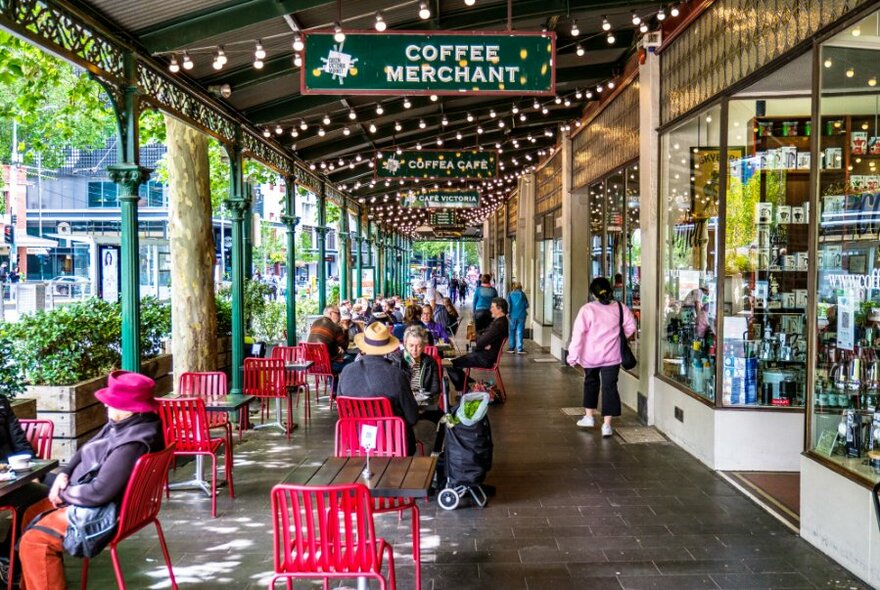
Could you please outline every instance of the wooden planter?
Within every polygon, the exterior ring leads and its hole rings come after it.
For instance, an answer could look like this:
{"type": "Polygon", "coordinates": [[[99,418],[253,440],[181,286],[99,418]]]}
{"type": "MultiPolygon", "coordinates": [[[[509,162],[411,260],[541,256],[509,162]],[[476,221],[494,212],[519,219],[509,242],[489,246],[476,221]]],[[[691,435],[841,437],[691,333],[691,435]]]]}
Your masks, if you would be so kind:
{"type": "MultiPolygon", "coordinates": [[[[106,386],[107,376],[101,376],[68,386],[30,386],[26,388],[26,396],[36,400],[38,418],[52,420],[54,424],[53,457],[62,461],[67,461],[82,443],[89,441],[107,421],[106,408],[93,396],[96,391],[106,386]]],[[[163,395],[173,390],[172,356],[163,354],[142,364],[142,372],[156,381],[156,396],[163,395]]]]}
{"type": "Polygon", "coordinates": [[[14,414],[19,420],[26,419],[37,419],[37,403],[36,399],[26,398],[17,398],[10,401],[10,404],[14,414]]]}

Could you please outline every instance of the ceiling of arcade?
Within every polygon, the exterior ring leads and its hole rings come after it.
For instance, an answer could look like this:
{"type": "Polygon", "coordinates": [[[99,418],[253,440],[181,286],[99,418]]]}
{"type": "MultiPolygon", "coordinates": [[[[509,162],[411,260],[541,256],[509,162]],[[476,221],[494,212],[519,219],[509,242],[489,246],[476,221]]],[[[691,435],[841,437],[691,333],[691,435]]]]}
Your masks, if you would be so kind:
{"type": "Polygon", "coordinates": [[[552,153],[560,131],[577,124],[587,104],[619,76],[643,31],[656,30],[662,18],[678,12],[674,3],[585,0],[345,0],[153,0],[146,5],[140,0],[78,0],[77,4],[95,12],[170,66],[170,70],[209,90],[295,154],[313,170],[324,173],[339,188],[367,206],[374,219],[409,233],[430,221],[431,210],[401,207],[401,195],[429,187],[480,190],[480,208],[463,210],[457,219],[464,224],[475,225],[502,204],[516,185],[516,176],[552,153]],[[437,96],[301,94],[300,89],[301,58],[297,50],[300,33],[318,30],[375,31],[379,18],[391,30],[422,31],[501,31],[556,32],[556,95],[534,97],[484,94],[437,96]],[[498,176],[491,181],[376,179],[376,165],[399,151],[460,149],[497,152],[498,176]]]}

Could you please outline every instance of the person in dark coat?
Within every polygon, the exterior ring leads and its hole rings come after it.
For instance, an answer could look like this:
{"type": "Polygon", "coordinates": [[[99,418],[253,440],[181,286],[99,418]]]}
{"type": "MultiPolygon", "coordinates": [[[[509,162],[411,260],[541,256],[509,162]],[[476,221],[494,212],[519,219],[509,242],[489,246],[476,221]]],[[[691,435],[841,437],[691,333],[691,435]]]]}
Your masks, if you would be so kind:
{"type": "Polygon", "coordinates": [[[349,397],[385,397],[390,400],[393,414],[403,419],[407,426],[407,449],[409,456],[415,452],[415,438],[412,426],[419,420],[419,408],[412,391],[408,374],[399,363],[384,357],[398,350],[399,342],[391,333],[387,326],[380,322],[375,322],[366,327],[365,331],[355,337],[355,344],[361,353],[356,360],[344,368],[340,375],[337,391],[337,395],[349,397]]]}
{"type": "Polygon", "coordinates": [[[458,391],[465,392],[464,369],[471,367],[486,368],[491,368],[497,360],[499,351],[505,338],[508,338],[507,302],[502,298],[496,297],[491,300],[490,311],[492,320],[488,327],[476,338],[475,349],[471,352],[452,360],[453,367],[447,369],[447,374],[458,391]]]}
{"type": "Polygon", "coordinates": [[[68,464],[62,467],[49,493],[49,497],[27,509],[24,520],[28,522],[40,515],[39,526],[25,531],[19,544],[24,584],[30,590],[66,588],[63,565],[63,540],[67,527],[67,507],[71,505],[90,507],[98,507],[113,502],[120,504],[137,460],[144,454],[161,451],[165,447],[161,421],[157,413],[158,406],[154,396],[155,384],[149,377],[125,371],[115,371],[108,377],[108,386],[95,392],[95,397],[107,407],[109,421],[98,434],[75,453],[68,464]]]}

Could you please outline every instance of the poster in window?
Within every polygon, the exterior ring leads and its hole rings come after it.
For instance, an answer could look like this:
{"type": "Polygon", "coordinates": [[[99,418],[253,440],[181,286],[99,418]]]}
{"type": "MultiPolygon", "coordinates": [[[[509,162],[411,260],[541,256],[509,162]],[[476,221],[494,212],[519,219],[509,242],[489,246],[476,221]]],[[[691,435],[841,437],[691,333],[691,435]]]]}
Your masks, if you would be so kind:
{"type": "Polygon", "coordinates": [[[116,303],[119,299],[119,251],[115,248],[104,248],[100,254],[101,260],[101,297],[106,301],[116,303]]]}
{"type": "MultiPolygon", "coordinates": [[[[692,183],[691,190],[692,200],[691,207],[694,217],[711,217],[717,215],[720,183],[720,165],[721,151],[720,147],[694,147],[691,152],[691,173],[692,183]]],[[[735,162],[742,161],[744,151],[743,147],[728,147],[728,165],[733,166],[735,162]]]]}

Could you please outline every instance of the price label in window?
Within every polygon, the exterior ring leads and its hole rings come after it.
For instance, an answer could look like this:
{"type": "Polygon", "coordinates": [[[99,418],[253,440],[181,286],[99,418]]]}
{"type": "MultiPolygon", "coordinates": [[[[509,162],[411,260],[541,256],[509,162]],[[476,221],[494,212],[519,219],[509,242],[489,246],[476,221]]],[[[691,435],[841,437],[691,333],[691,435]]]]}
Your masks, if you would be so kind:
{"type": "Polygon", "coordinates": [[[367,451],[372,450],[376,448],[377,432],[377,426],[365,425],[361,427],[360,436],[360,446],[367,451]]]}

